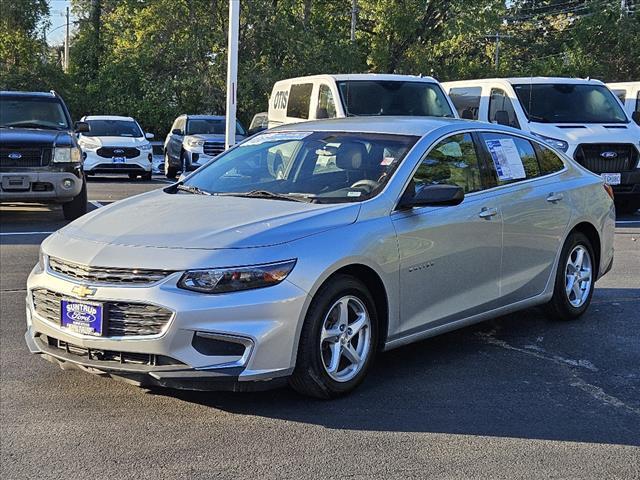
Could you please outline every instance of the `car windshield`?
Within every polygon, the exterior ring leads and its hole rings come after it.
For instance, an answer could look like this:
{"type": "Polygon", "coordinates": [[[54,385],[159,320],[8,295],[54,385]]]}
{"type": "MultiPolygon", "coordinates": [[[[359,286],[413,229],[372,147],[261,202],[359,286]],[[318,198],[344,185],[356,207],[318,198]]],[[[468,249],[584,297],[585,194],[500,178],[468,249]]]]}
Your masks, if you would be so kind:
{"type": "Polygon", "coordinates": [[[20,97],[3,96],[0,99],[0,126],[4,127],[25,128],[35,128],[59,130],[68,130],[70,127],[67,117],[60,101],[54,98],[20,97]]]}
{"type": "MultiPolygon", "coordinates": [[[[225,135],[225,118],[203,119],[197,118],[195,119],[189,119],[187,124],[186,133],[187,135],[208,134],[216,134],[225,135]]],[[[236,134],[241,135],[245,135],[244,127],[238,122],[236,122],[236,134]]]]}
{"type": "Polygon", "coordinates": [[[322,203],[357,202],[373,196],[379,192],[419,137],[382,134],[326,132],[267,132],[255,136],[218,157],[215,161],[195,173],[184,181],[183,190],[192,193],[205,193],[223,195],[251,196],[281,200],[292,200],[322,203]]]}
{"type": "Polygon", "coordinates": [[[344,109],[347,116],[370,116],[385,115],[418,116],[453,117],[455,116],[442,90],[438,84],[415,81],[402,81],[355,80],[337,82],[344,109]]]}
{"type": "Polygon", "coordinates": [[[608,88],[602,85],[582,84],[514,84],[513,87],[529,121],[543,123],[627,123],[628,121],[622,107],[608,88]]]}
{"type": "Polygon", "coordinates": [[[87,120],[91,130],[87,134],[88,136],[103,137],[107,136],[112,137],[143,137],[143,133],[138,125],[135,121],[127,120],[105,120],[87,120]]]}

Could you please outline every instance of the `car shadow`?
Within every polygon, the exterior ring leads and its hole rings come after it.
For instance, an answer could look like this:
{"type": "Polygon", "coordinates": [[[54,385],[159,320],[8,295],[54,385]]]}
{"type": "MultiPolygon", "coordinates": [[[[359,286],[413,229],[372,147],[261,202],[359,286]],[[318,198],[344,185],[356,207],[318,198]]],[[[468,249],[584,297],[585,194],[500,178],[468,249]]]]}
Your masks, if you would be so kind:
{"type": "Polygon", "coordinates": [[[150,392],[242,415],[261,416],[289,421],[315,424],[334,429],[404,432],[423,432],[640,445],[640,378],[637,374],[640,318],[635,320],[635,331],[630,335],[629,318],[640,309],[640,289],[597,289],[591,309],[579,320],[571,322],[552,322],[536,307],[380,354],[366,380],[352,395],[331,401],[322,401],[306,398],[287,388],[253,393],[192,392],[170,390],[154,390],[150,392]],[[609,354],[622,334],[629,337],[629,351],[616,357],[609,354]]]}

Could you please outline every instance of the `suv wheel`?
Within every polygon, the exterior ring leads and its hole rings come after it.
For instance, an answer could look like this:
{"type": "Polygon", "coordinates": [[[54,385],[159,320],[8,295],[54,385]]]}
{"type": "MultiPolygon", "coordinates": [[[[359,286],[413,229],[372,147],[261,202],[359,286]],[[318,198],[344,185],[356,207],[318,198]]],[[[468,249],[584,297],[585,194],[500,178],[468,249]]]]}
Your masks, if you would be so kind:
{"type": "Polygon", "coordinates": [[[334,398],[349,393],[361,383],[369,369],[375,354],[377,342],[377,314],[373,300],[367,288],[356,278],[345,275],[339,275],[321,288],[312,301],[301,332],[296,365],[290,381],[291,386],[301,394],[324,399],[334,398]]]}
{"type": "Polygon", "coordinates": [[[70,201],[62,205],[63,209],[64,218],[67,220],[74,220],[85,214],[87,211],[87,191],[86,180],[83,179],[83,183],[82,188],[79,194],[70,201]]]}
{"type": "Polygon", "coordinates": [[[546,310],[553,318],[561,320],[571,320],[577,318],[583,314],[589,306],[593,294],[596,271],[595,258],[590,241],[585,235],[579,232],[575,232],[568,237],[562,250],[557,271],[553,296],[546,306],[546,310]]]}
{"type": "Polygon", "coordinates": [[[187,175],[190,169],[190,161],[187,153],[183,152],[181,156],[181,162],[182,174],[187,175]]]}
{"type": "Polygon", "coordinates": [[[176,179],[177,174],[177,170],[176,168],[171,166],[169,157],[167,152],[165,152],[164,159],[164,172],[167,179],[171,179],[172,180],[176,179]]]}

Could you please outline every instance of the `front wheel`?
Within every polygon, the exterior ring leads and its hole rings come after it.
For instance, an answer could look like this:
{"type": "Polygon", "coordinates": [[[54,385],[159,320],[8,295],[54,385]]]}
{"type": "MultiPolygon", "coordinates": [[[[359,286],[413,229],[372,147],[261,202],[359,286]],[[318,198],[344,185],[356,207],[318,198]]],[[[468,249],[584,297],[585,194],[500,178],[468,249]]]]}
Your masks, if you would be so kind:
{"type": "Polygon", "coordinates": [[[83,183],[82,188],[78,195],[76,196],[70,201],[62,205],[64,218],[67,220],[74,220],[85,214],[87,211],[87,205],[88,201],[87,194],[87,189],[86,180],[83,179],[83,183]]]}
{"type": "Polygon", "coordinates": [[[347,275],[338,275],[321,288],[312,301],[301,332],[296,365],[289,383],[295,390],[305,395],[323,399],[333,398],[349,393],[361,383],[370,368],[376,350],[378,320],[374,302],[365,285],[355,278],[347,275]]]}
{"type": "Polygon", "coordinates": [[[562,250],[556,276],[553,296],[546,306],[546,310],[553,318],[561,320],[571,320],[577,318],[583,314],[590,304],[593,293],[596,276],[596,265],[592,246],[588,238],[580,232],[575,232],[568,237],[562,250]]]}

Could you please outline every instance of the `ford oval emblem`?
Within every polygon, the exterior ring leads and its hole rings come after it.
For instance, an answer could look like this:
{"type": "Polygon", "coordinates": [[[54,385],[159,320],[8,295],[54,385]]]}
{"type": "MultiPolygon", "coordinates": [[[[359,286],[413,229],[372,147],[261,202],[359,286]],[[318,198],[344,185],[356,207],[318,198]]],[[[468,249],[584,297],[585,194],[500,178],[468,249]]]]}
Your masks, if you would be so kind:
{"type": "Polygon", "coordinates": [[[617,152],[613,151],[605,151],[600,154],[601,157],[606,159],[610,159],[617,158],[618,155],[617,152]]]}
{"type": "Polygon", "coordinates": [[[112,151],[116,154],[123,154],[124,152],[124,150],[122,149],[114,149],[114,151],[112,151]]]}
{"type": "Polygon", "coordinates": [[[8,158],[14,160],[18,160],[22,158],[22,154],[18,152],[12,152],[8,154],[8,158]]]}

